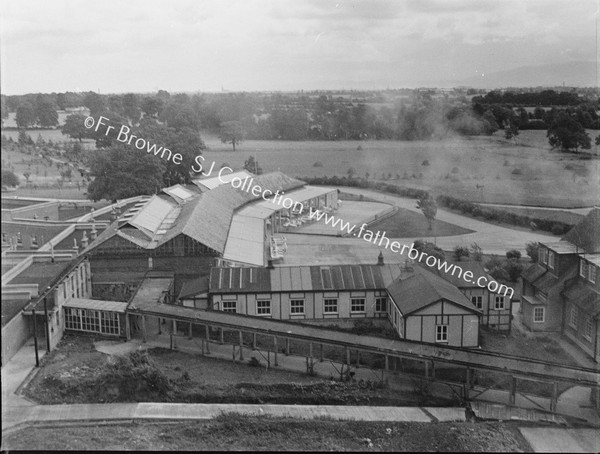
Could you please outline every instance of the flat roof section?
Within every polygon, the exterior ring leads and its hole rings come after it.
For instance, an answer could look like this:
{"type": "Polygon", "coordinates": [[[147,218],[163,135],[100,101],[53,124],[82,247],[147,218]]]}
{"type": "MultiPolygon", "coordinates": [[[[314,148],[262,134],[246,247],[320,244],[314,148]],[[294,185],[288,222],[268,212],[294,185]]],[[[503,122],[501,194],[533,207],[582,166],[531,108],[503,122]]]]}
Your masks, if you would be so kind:
{"type": "Polygon", "coordinates": [[[128,308],[131,310],[142,310],[147,307],[152,307],[158,304],[163,294],[169,290],[173,284],[174,278],[173,273],[148,272],[140,285],[137,291],[128,304],[128,308]]]}
{"type": "Polygon", "coordinates": [[[73,308],[104,311],[111,312],[125,313],[127,307],[127,303],[114,301],[110,301],[98,300],[79,298],[74,298],[76,299],[71,299],[64,303],[64,306],[73,308]]]}

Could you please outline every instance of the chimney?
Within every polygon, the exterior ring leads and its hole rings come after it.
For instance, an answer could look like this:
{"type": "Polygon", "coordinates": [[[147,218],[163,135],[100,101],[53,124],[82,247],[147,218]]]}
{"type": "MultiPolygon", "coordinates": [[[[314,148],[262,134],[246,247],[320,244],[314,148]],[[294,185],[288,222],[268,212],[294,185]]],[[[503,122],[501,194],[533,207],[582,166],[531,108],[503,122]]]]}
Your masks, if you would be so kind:
{"type": "Polygon", "coordinates": [[[87,248],[88,244],[88,240],[87,233],[88,232],[84,231],[81,241],[82,247],[83,249],[87,248]]]}
{"type": "Polygon", "coordinates": [[[384,264],[384,257],[381,250],[378,256],[377,266],[383,266],[384,264]]]}
{"type": "Polygon", "coordinates": [[[92,226],[92,228],[90,234],[92,241],[96,239],[97,237],[97,231],[94,223],[92,226]]]}

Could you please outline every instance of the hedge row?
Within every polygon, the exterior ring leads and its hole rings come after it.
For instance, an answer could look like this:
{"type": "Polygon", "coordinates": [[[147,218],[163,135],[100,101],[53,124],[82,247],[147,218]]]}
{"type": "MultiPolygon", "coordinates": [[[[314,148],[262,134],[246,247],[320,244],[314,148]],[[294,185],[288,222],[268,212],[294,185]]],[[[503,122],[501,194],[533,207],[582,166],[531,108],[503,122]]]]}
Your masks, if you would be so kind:
{"type": "Polygon", "coordinates": [[[463,214],[467,214],[476,217],[481,217],[488,221],[500,222],[517,226],[526,227],[533,227],[531,223],[535,224],[535,228],[543,231],[547,231],[557,235],[565,235],[573,226],[563,222],[553,221],[514,213],[491,207],[483,207],[479,204],[445,195],[441,195],[436,198],[438,205],[461,211],[463,214]]]}
{"type": "Polygon", "coordinates": [[[428,192],[420,189],[405,187],[379,182],[369,181],[364,179],[341,177],[335,176],[329,177],[326,176],[322,177],[297,177],[309,184],[318,185],[343,186],[371,189],[411,198],[417,199],[428,196],[428,192]]]}

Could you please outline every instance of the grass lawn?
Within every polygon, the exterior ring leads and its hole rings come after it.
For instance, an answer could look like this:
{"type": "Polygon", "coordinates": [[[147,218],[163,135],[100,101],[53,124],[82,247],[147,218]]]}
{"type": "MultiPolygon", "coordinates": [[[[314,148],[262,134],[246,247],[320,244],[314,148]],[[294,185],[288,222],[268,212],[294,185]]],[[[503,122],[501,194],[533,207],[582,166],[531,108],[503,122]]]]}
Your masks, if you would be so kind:
{"type": "Polygon", "coordinates": [[[519,431],[516,423],[483,422],[445,423],[367,422],[318,420],[298,420],[287,418],[253,417],[230,413],[209,421],[177,422],[134,422],[125,424],[93,426],[89,425],[53,427],[33,427],[22,429],[3,438],[3,448],[14,450],[99,450],[214,451],[246,450],[251,451],[381,451],[484,452],[531,452],[531,448],[519,431]]]}
{"type": "Polygon", "coordinates": [[[386,236],[390,238],[411,238],[421,236],[430,236],[435,235],[439,237],[460,235],[474,232],[472,230],[466,229],[444,221],[434,219],[432,232],[428,230],[428,222],[424,215],[401,208],[395,214],[380,221],[377,221],[369,225],[369,229],[373,231],[379,230],[386,232],[386,236]]]}

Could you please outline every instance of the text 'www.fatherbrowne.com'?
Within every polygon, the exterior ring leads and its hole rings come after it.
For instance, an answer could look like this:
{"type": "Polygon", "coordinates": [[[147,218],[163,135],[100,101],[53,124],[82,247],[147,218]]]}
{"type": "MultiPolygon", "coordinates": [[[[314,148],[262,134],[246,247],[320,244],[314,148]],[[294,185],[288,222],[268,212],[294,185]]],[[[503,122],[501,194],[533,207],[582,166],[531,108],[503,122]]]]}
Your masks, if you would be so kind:
{"type": "Polygon", "coordinates": [[[458,265],[449,263],[425,252],[414,249],[414,242],[411,245],[401,244],[397,241],[389,239],[384,232],[378,231],[376,233],[366,228],[367,224],[362,224],[357,230],[357,226],[327,213],[321,210],[316,210],[311,207],[309,209],[309,217],[314,220],[321,221],[345,234],[352,235],[377,246],[386,248],[393,252],[402,255],[407,251],[407,258],[423,263],[432,268],[439,270],[462,279],[466,282],[475,284],[482,288],[487,288],[490,292],[501,294],[512,297],[514,294],[514,289],[505,285],[489,279],[485,276],[480,276],[476,279],[470,270],[465,271],[458,265]]]}

